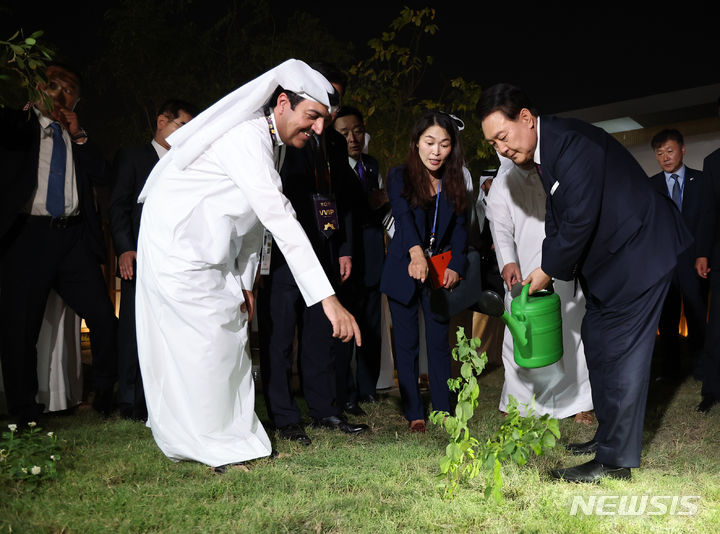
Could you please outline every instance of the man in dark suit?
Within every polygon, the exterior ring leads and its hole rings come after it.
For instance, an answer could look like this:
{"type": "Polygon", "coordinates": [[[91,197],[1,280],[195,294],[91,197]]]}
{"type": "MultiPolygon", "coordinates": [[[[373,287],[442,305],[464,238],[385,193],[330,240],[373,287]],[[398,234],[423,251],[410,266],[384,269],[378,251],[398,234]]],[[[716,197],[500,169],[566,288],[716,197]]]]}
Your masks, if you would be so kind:
{"type": "MultiPolygon", "coordinates": [[[[292,394],[291,374],[294,339],[297,327],[298,347],[298,366],[301,372],[303,394],[314,426],[339,430],[350,435],[368,429],[367,425],[349,423],[342,415],[342,407],[337,402],[336,367],[347,367],[347,351],[339,350],[332,335],[332,326],[323,313],[321,304],[305,307],[300,291],[281,252],[271,248],[269,273],[263,277],[258,302],[258,318],[262,385],[269,416],[282,438],[308,445],[312,442],[302,427],[301,414],[292,394]]],[[[347,147],[344,139],[327,122],[322,135],[313,135],[303,149],[287,146],[280,171],[283,193],[289,201],[335,291],[349,278],[352,268],[352,220],[348,188],[352,172],[347,163],[347,147]]],[[[331,96],[331,104],[337,104],[345,84],[338,79],[339,73],[326,64],[315,63],[311,66],[322,74],[336,87],[335,103],[331,96]]]]}
{"type": "Polygon", "coordinates": [[[112,169],[113,185],[109,206],[112,236],[118,260],[118,272],[121,279],[121,298],[118,328],[118,381],[117,402],[120,413],[123,417],[139,420],[147,420],[147,411],[138,361],[135,325],[135,275],[137,242],[142,209],[142,205],[136,201],[154,165],[171,149],[165,138],[197,115],[197,108],[192,104],[179,100],[168,100],[161,107],[157,116],[155,133],[151,142],[140,146],[124,148],[117,152],[112,169]]]}
{"type": "Polygon", "coordinates": [[[678,255],[689,246],[692,238],[679,212],[667,195],[660,195],[653,189],[640,165],[623,146],[603,130],[578,120],[537,115],[525,94],[518,88],[505,83],[486,89],[479,104],[484,136],[496,150],[519,165],[534,162],[537,166],[547,197],[547,205],[541,267],[532,272],[522,283],[531,285],[531,293],[547,286],[553,277],[563,280],[578,279],[586,296],[586,312],[581,333],[584,344],[598,425],[594,439],[587,443],[567,445],[576,453],[595,453],[595,459],[578,466],[552,470],[553,477],[580,482],[594,482],[603,477],[631,478],[630,468],[640,466],[641,444],[652,354],[659,317],[678,255]]]}
{"type": "Polygon", "coordinates": [[[0,108],[0,177],[3,194],[0,203],[0,254],[1,262],[0,317],[2,366],[8,407],[11,416],[22,422],[36,419],[44,408],[35,401],[38,385],[36,344],[49,291],[53,288],[77,314],[84,318],[90,330],[95,409],[107,415],[113,410],[113,390],[116,373],[116,320],[101,268],[107,254],[94,198],[92,184],[105,185],[105,161],[81,127],[74,109],[80,95],[80,76],[69,67],[51,64],[46,70],[47,82],[39,89],[48,96],[22,111],[0,108]]]}
{"type": "MultiPolygon", "coordinates": [[[[713,295],[720,295],[720,236],[720,149],[716,149],[703,160],[703,173],[705,177],[705,191],[704,200],[708,210],[712,217],[710,224],[702,226],[698,231],[696,269],[699,276],[710,281],[710,290],[713,295]]],[[[710,306],[704,352],[704,360],[702,366],[702,379],[701,400],[696,409],[702,413],[706,413],[716,404],[720,401],[720,298],[710,298],[710,306]]]]}
{"type": "MultiPolygon", "coordinates": [[[[349,308],[357,320],[363,335],[363,346],[355,348],[356,362],[356,372],[354,377],[349,365],[338,377],[338,393],[345,393],[344,397],[337,400],[347,413],[365,415],[358,402],[377,402],[376,385],[379,377],[381,356],[381,294],[379,287],[385,253],[385,247],[383,219],[389,210],[389,201],[380,177],[378,160],[368,154],[363,153],[365,142],[365,127],[362,113],[354,107],[344,106],[339,109],[333,124],[334,129],[344,136],[347,142],[348,162],[353,171],[349,186],[351,192],[353,220],[353,269],[349,280],[340,290],[339,297],[349,308]]],[[[351,352],[354,348],[346,344],[340,348],[351,352]]]]}
{"type": "MultiPolygon", "coordinates": [[[[680,254],[659,321],[658,354],[661,377],[683,378],[690,369],[698,380],[701,376],[700,364],[706,329],[708,287],[706,281],[698,275],[695,269],[695,262],[697,257],[696,244],[694,243],[680,254]],[[682,353],[678,328],[682,305],[688,328],[688,345],[689,353],[688,370],[678,357],[682,353]]],[[[683,160],[686,150],[682,134],[676,129],[665,129],[656,134],[650,142],[662,171],[650,178],[651,183],[658,192],[673,199],[681,213],[683,219],[695,239],[699,229],[707,224],[712,215],[707,213],[707,204],[703,203],[705,180],[702,172],[685,166],[683,160]]]]}

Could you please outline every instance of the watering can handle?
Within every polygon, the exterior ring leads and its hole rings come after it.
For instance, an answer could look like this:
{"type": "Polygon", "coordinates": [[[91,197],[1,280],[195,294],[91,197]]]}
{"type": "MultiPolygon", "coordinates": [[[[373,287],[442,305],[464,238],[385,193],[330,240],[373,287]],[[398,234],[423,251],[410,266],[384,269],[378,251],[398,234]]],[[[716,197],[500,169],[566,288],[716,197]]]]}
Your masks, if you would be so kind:
{"type": "Polygon", "coordinates": [[[527,283],[529,284],[524,285],[520,296],[520,301],[523,308],[527,305],[530,287],[531,283],[527,283]]]}

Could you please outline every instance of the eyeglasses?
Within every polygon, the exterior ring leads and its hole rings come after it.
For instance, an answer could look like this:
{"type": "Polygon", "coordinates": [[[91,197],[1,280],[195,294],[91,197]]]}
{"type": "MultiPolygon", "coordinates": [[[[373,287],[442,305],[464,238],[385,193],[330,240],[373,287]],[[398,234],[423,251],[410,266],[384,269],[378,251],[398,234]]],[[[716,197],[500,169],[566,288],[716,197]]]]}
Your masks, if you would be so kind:
{"type": "Polygon", "coordinates": [[[188,123],[184,122],[186,121],[182,121],[168,114],[164,114],[164,115],[168,120],[168,122],[173,123],[178,129],[188,123]]]}

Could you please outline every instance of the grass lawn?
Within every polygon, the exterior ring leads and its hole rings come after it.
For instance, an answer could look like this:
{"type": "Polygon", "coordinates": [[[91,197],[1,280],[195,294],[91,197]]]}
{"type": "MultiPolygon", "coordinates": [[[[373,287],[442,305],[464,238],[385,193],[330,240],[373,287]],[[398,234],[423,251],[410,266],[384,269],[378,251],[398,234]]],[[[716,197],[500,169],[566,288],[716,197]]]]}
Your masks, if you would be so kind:
{"type": "MultiPolygon", "coordinates": [[[[409,434],[396,393],[386,393],[378,405],[364,405],[369,416],[355,419],[370,424],[371,432],[353,437],[331,431],[307,428],[313,443],[309,447],[274,439],[279,457],[252,462],[249,473],[237,468],[218,476],[202,465],[190,462],[173,463],[162,455],[145,425],[114,417],[105,420],[83,405],[72,415],[52,417],[43,423],[44,430],[53,430],[65,443],[58,478],[33,491],[5,481],[0,486],[0,533],[62,532],[67,533],[136,533],[153,532],[192,533],[297,532],[340,533],[444,532],[633,533],[660,532],[717,533],[720,529],[720,406],[703,416],[694,410],[700,398],[700,384],[691,378],[678,385],[652,385],[647,417],[642,469],[633,470],[632,482],[609,480],[596,485],[579,485],[551,480],[547,471],[554,466],[579,464],[591,457],[573,457],[559,445],[545,457],[533,457],[525,467],[504,467],[503,503],[483,499],[481,477],[461,486],[452,502],[443,501],[436,474],[447,441],[444,432],[430,424],[426,435],[409,434]],[[611,513],[626,508],[625,499],[639,503],[648,499],[645,513],[636,516],[611,513]],[[572,515],[573,498],[582,498],[586,506],[605,502],[591,509],[611,514],[586,514],[580,506],[572,515]],[[679,515],[689,509],[683,502],[696,506],[694,515],[679,515]]],[[[502,368],[487,369],[479,379],[482,389],[479,410],[473,422],[474,435],[484,441],[502,424],[497,406],[503,379],[502,368]]],[[[595,428],[561,420],[562,443],[591,439],[595,428]]],[[[258,394],[257,414],[266,421],[262,395],[258,394]]]]}

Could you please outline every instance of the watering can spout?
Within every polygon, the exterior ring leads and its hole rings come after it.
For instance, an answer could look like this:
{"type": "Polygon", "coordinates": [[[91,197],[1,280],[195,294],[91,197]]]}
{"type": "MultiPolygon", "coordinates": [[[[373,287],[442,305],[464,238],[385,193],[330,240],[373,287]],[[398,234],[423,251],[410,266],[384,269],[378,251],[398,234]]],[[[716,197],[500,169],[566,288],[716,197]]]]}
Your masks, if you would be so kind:
{"type": "Polygon", "coordinates": [[[529,346],[526,321],[521,320],[513,316],[509,313],[506,310],[501,317],[503,321],[507,326],[512,336],[515,347],[517,347],[523,355],[525,355],[529,346]]]}
{"type": "Polygon", "coordinates": [[[510,313],[506,311],[502,297],[495,292],[487,290],[483,292],[477,304],[477,311],[496,317],[500,317],[507,326],[514,340],[514,359],[519,366],[527,368],[543,367],[557,362],[563,355],[562,332],[562,324],[560,310],[560,300],[557,294],[545,291],[529,296],[529,284],[521,287],[518,283],[510,294],[514,296],[510,313]]]}
{"type": "MultiPolygon", "coordinates": [[[[507,326],[513,338],[515,346],[525,354],[529,345],[527,322],[521,313],[516,317],[507,312],[504,305],[502,297],[497,293],[491,290],[483,291],[477,304],[476,311],[496,317],[500,317],[507,326]]],[[[527,302],[527,290],[524,296],[518,295],[527,302]]]]}

